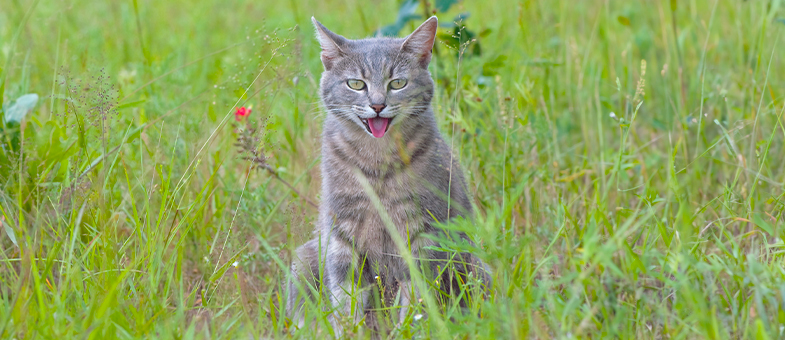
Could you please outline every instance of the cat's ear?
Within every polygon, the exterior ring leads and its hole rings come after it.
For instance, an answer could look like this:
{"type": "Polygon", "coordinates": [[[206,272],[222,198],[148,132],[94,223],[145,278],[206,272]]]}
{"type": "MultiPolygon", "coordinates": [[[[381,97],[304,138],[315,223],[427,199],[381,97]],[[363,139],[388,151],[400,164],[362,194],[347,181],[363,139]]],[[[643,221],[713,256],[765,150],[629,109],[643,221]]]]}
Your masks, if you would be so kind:
{"type": "Polygon", "coordinates": [[[402,45],[401,50],[407,52],[412,53],[419,58],[420,65],[426,69],[431,59],[433,47],[437,31],[438,24],[438,20],[436,16],[432,16],[422,24],[413,32],[407,37],[402,45]]]}
{"type": "Polygon", "coordinates": [[[318,40],[321,46],[321,59],[326,70],[330,70],[332,67],[336,59],[344,55],[344,51],[340,48],[347,45],[347,40],[343,37],[330,31],[313,17],[311,18],[316,30],[318,40]]]}

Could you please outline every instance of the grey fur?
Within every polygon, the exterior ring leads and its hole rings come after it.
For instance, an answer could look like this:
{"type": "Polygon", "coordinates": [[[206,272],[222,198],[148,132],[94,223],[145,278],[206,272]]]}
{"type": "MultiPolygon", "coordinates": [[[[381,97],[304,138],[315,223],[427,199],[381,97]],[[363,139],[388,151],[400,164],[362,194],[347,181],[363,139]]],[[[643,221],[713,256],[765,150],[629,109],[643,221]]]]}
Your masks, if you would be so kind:
{"type": "MultiPolygon", "coordinates": [[[[409,270],[360,181],[364,176],[372,187],[401,237],[410,243],[413,254],[427,274],[436,275],[452,255],[424,249],[434,242],[422,236],[444,232],[433,226],[434,220],[441,222],[457,216],[471,217],[472,209],[461,169],[438,131],[431,105],[435,85],[427,69],[436,32],[437,20],[433,16],[406,38],[376,38],[350,40],[335,34],[312,18],[322,50],[321,57],[325,69],[320,81],[320,95],[327,112],[323,132],[322,155],[322,202],[320,206],[316,238],[297,249],[297,257],[292,266],[292,281],[288,283],[287,312],[298,324],[302,323],[301,309],[304,299],[311,297],[310,289],[326,289],[336,313],[351,317],[358,323],[370,307],[370,287],[381,281],[383,286],[400,288],[401,317],[405,316],[408,304],[416,298],[407,294],[411,289],[409,270]],[[381,138],[373,137],[361,120],[376,117],[377,113],[371,108],[372,104],[386,104],[379,116],[392,119],[387,133],[381,138]],[[357,92],[346,85],[349,79],[364,80],[366,88],[357,92]],[[405,78],[408,84],[398,91],[389,88],[389,82],[397,78],[405,78]],[[349,304],[349,293],[360,290],[355,307],[349,304]],[[361,287],[354,287],[358,279],[361,287]]],[[[475,256],[467,253],[457,255],[467,265],[455,265],[455,271],[467,275],[472,272],[490,286],[490,279],[487,266],[475,256]]],[[[443,288],[456,286],[453,275],[443,274],[443,288]]],[[[336,329],[340,332],[340,328],[332,317],[336,329]]]]}

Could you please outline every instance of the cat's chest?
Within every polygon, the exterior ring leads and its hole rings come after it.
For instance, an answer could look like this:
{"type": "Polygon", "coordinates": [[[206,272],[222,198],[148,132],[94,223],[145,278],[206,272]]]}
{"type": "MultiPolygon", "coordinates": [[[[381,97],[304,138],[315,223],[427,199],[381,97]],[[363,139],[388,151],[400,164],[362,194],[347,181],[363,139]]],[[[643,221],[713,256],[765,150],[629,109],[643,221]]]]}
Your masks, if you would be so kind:
{"type": "Polygon", "coordinates": [[[423,184],[420,176],[402,161],[397,144],[387,141],[371,139],[367,141],[350,139],[343,135],[327,135],[323,152],[323,194],[329,211],[324,217],[330,219],[325,225],[331,226],[331,234],[355,246],[359,251],[375,257],[397,252],[391,233],[395,234],[407,241],[422,230],[421,204],[420,200],[423,184]]]}
{"type": "Polygon", "coordinates": [[[374,257],[397,252],[391,233],[396,233],[401,239],[408,241],[413,235],[417,235],[422,228],[422,218],[416,184],[411,178],[404,173],[396,173],[385,177],[384,175],[374,178],[347,180],[341,188],[334,190],[328,194],[331,213],[332,234],[354,245],[360,251],[374,257]]]}

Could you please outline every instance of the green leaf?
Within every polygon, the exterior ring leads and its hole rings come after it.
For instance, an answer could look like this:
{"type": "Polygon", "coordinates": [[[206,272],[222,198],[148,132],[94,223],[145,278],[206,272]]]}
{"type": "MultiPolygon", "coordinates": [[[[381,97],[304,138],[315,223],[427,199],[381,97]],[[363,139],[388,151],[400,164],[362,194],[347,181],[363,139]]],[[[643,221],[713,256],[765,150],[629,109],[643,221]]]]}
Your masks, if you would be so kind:
{"type": "Polygon", "coordinates": [[[499,74],[499,70],[504,66],[507,58],[505,55],[499,55],[494,59],[483,64],[482,69],[482,76],[493,76],[499,74]]]}
{"type": "Polygon", "coordinates": [[[766,232],[770,235],[774,235],[774,229],[771,224],[767,222],[758,214],[754,214],[752,218],[754,224],[758,227],[766,232]]]}
{"type": "Polygon", "coordinates": [[[757,318],[755,321],[755,339],[762,340],[766,340],[770,339],[770,338],[767,333],[765,325],[761,319],[757,318]]]}
{"type": "Polygon", "coordinates": [[[235,97],[243,101],[247,100],[247,91],[245,87],[239,86],[234,92],[235,97]]]}
{"type": "Polygon", "coordinates": [[[3,107],[4,109],[4,99],[5,79],[3,69],[4,68],[0,67],[0,79],[0,121],[5,121],[4,117],[5,113],[3,107]]]}
{"type": "Polygon", "coordinates": [[[215,122],[217,121],[217,116],[215,110],[215,105],[208,104],[208,109],[207,107],[208,115],[210,121],[215,122]]]}
{"type": "Polygon", "coordinates": [[[18,98],[15,102],[4,109],[5,115],[5,124],[12,122],[20,123],[27,113],[31,111],[35,106],[39,98],[38,95],[33,93],[34,94],[26,94],[18,98]]]}
{"type": "Polygon", "coordinates": [[[400,5],[396,21],[392,24],[383,27],[376,32],[375,36],[397,36],[402,28],[411,20],[422,18],[416,12],[419,7],[419,1],[415,0],[406,0],[400,5]]]}
{"type": "Polygon", "coordinates": [[[7,236],[8,236],[12,243],[18,247],[17,238],[16,240],[15,234],[9,223],[5,222],[4,218],[3,220],[0,220],[0,225],[1,223],[3,227],[7,236]]]}
{"type": "Polygon", "coordinates": [[[628,18],[624,16],[618,16],[617,18],[618,22],[625,26],[629,27],[631,26],[631,22],[630,22],[629,18],[628,18]]]}
{"type": "Polygon", "coordinates": [[[231,266],[236,262],[239,257],[240,253],[239,252],[236,254],[226,262],[226,263],[216,270],[214,272],[209,278],[209,282],[213,283],[217,281],[218,279],[222,277],[229,268],[231,266]]]}
{"type": "Polygon", "coordinates": [[[120,105],[116,108],[118,111],[124,109],[128,108],[137,107],[141,105],[143,103],[147,101],[147,99],[142,99],[140,100],[139,100],[123,104],[120,105]]]}
{"type": "Polygon", "coordinates": [[[435,7],[438,12],[447,12],[453,5],[458,3],[458,0],[436,0],[435,3],[435,7]]]}
{"type": "Polygon", "coordinates": [[[131,131],[128,135],[127,139],[124,144],[126,143],[130,143],[134,141],[140,137],[141,133],[146,126],[147,125],[143,125],[131,131]]]}

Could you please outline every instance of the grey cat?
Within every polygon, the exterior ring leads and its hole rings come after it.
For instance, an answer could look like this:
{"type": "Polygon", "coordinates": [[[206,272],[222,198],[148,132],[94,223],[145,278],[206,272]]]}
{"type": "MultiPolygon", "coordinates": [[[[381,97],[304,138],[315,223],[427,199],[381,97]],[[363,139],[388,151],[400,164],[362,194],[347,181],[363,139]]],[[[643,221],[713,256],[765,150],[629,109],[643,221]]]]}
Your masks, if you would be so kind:
{"type": "MultiPolygon", "coordinates": [[[[400,306],[399,319],[406,317],[409,305],[417,300],[417,291],[410,282],[410,271],[388,230],[392,230],[404,240],[426,277],[438,280],[443,290],[452,291],[471,274],[486,286],[490,285],[489,269],[481,260],[471,253],[454,254],[425,248],[436,243],[425,235],[445,235],[445,231],[433,225],[458,216],[472,217],[472,209],[461,168],[438,131],[431,105],[435,87],[428,69],[437,28],[436,16],[430,18],[406,38],[375,38],[351,40],[334,33],[312,18],[322,50],[321,58],[324,68],[320,83],[320,95],[327,114],[324,122],[322,146],[322,195],[316,237],[297,249],[287,293],[287,314],[302,326],[302,306],[305,298],[313,298],[311,288],[327,293],[334,310],[330,318],[337,333],[342,333],[338,319],[348,318],[356,323],[372,310],[372,293],[391,289],[386,295],[396,297],[394,303],[400,306]]],[[[466,234],[458,233],[458,237],[468,241],[466,234]]]]}

